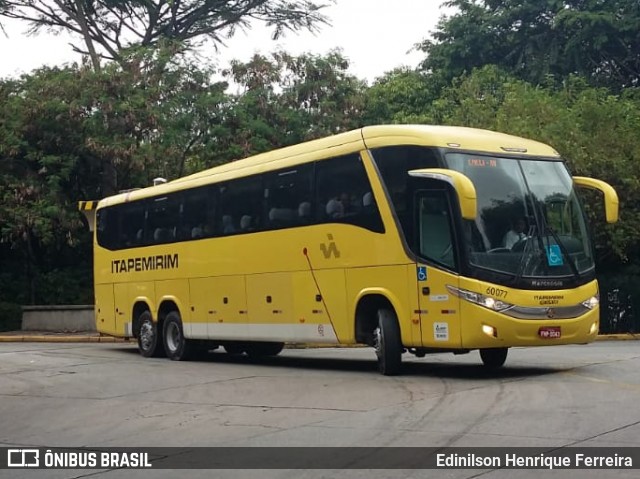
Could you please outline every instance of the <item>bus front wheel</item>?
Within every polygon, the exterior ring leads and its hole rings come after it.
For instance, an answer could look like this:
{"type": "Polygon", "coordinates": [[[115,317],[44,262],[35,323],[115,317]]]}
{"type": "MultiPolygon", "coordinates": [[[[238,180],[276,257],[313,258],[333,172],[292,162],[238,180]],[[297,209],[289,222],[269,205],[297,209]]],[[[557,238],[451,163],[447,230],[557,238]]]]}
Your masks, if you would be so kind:
{"type": "Polygon", "coordinates": [[[193,356],[194,350],[194,346],[192,342],[184,337],[183,328],[180,315],[177,311],[170,311],[167,315],[164,321],[164,329],[163,333],[164,345],[167,356],[172,360],[180,361],[189,359],[193,356]]]}
{"type": "Polygon", "coordinates": [[[484,366],[489,369],[497,369],[504,365],[507,357],[508,352],[508,348],[491,348],[487,349],[480,349],[480,355],[484,366]]]}
{"type": "Polygon", "coordinates": [[[162,357],[164,354],[164,350],[162,341],[159,337],[157,324],[153,322],[153,319],[149,311],[144,311],[139,317],[139,328],[137,336],[138,342],[138,347],[140,354],[144,357],[162,357]]]}
{"type": "Polygon", "coordinates": [[[398,323],[395,313],[388,309],[379,309],[377,313],[378,324],[374,332],[374,345],[378,361],[378,367],[380,372],[384,375],[394,375],[399,374],[401,367],[401,358],[403,351],[398,323]]]}

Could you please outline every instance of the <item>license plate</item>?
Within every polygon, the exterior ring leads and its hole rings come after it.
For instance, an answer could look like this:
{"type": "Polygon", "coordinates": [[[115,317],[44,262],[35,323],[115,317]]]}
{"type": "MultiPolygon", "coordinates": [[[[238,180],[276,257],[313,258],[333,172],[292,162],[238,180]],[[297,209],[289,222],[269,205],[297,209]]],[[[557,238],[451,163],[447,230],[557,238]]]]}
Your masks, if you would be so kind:
{"type": "Polygon", "coordinates": [[[558,325],[558,327],[541,327],[538,332],[540,338],[545,339],[556,339],[561,338],[561,329],[558,325]]]}

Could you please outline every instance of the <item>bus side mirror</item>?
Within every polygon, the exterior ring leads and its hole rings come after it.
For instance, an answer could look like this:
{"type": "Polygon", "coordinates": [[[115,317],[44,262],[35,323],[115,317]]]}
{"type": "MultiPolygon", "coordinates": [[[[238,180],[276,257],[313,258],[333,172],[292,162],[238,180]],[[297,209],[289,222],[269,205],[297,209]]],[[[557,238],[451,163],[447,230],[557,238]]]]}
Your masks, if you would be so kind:
{"type": "Polygon", "coordinates": [[[453,170],[437,168],[430,168],[428,169],[412,170],[408,172],[411,177],[418,177],[427,178],[445,182],[450,184],[456,192],[460,206],[463,219],[475,220],[477,216],[477,199],[475,187],[470,179],[462,173],[453,170]]]}
{"type": "Polygon", "coordinates": [[[98,204],[98,201],[79,201],[78,204],[78,208],[87,220],[88,226],[90,231],[93,232],[95,226],[96,208],[98,204]]]}
{"type": "Polygon", "coordinates": [[[573,180],[576,185],[582,187],[599,190],[603,193],[605,205],[605,215],[607,223],[616,223],[619,218],[619,202],[617,193],[609,184],[603,181],[586,177],[574,176],[573,180]]]}

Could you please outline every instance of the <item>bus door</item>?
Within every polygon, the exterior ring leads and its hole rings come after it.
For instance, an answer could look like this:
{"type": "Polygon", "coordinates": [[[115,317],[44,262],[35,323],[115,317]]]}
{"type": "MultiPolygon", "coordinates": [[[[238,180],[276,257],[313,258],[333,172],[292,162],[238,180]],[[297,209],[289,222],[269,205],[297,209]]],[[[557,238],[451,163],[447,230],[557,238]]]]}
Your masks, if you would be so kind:
{"type": "Polygon", "coordinates": [[[424,190],[418,190],[415,195],[415,205],[416,227],[415,231],[416,251],[419,257],[416,267],[416,276],[418,288],[422,342],[424,347],[435,348],[457,348],[461,346],[461,327],[459,298],[448,291],[447,285],[458,287],[457,258],[453,224],[452,203],[449,191],[443,188],[424,190]]]}

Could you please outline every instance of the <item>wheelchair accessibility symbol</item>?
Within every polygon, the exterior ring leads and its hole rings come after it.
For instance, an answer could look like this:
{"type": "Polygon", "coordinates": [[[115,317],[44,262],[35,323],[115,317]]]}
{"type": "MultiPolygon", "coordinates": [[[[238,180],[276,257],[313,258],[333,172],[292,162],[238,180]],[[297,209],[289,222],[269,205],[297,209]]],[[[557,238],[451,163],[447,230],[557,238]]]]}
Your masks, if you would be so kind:
{"type": "Polygon", "coordinates": [[[427,279],[427,271],[426,267],[422,266],[419,266],[417,269],[417,277],[418,281],[426,281],[427,279]]]}
{"type": "Polygon", "coordinates": [[[564,264],[562,254],[559,245],[551,245],[546,247],[548,263],[549,266],[561,266],[564,264]]]}

